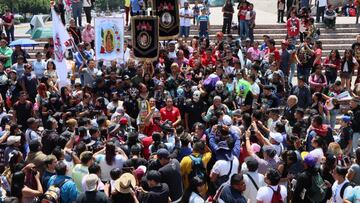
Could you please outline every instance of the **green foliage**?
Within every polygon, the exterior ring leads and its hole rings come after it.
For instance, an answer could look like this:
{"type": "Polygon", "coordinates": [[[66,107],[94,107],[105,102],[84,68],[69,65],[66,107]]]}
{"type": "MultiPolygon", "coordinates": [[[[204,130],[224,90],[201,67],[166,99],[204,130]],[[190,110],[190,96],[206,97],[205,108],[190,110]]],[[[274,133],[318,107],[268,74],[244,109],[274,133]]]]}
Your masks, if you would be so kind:
{"type": "Polygon", "coordinates": [[[49,0],[0,0],[0,13],[2,13],[3,12],[5,8],[10,8],[13,12],[14,13],[22,13],[20,14],[28,13],[37,14],[41,13],[45,14],[50,12],[50,5],[49,0]]]}
{"type": "Polygon", "coordinates": [[[109,10],[112,11],[118,11],[120,7],[123,8],[124,8],[124,1],[126,0],[96,0],[95,7],[96,5],[96,10],[101,11],[106,11],[107,7],[107,3],[108,1],[109,10]]]}

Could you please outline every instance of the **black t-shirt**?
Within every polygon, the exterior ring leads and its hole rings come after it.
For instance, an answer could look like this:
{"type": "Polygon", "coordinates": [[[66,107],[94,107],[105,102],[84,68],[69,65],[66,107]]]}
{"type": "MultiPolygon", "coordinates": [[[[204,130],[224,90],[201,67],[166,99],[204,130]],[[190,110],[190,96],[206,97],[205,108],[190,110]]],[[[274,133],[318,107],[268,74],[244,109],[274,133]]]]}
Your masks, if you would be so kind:
{"type": "Polygon", "coordinates": [[[111,196],[112,203],[113,202],[120,202],[135,203],[135,202],[133,198],[130,193],[118,193],[111,196]]]}
{"type": "MultiPolygon", "coordinates": [[[[87,202],[96,203],[108,203],[109,201],[107,197],[104,192],[96,191],[86,191],[86,192],[79,195],[76,201],[78,203],[89,203],[87,202]]],[[[128,202],[127,200],[126,202],[128,202]]]]}
{"type": "Polygon", "coordinates": [[[31,117],[32,115],[31,116],[33,105],[30,101],[26,101],[25,103],[16,102],[13,107],[16,113],[16,115],[17,123],[23,126],[23,127],[27,127],[27,119],[31,117]]]}
{"type": "Polygon", "coordinates": [[[148,164],[147,160],[143,158],[130,158],[132,159],[128,159],[124,164],[123,167],[132,167],[136,169],[137,168],[141,165],[147,166],[148,164]]]}
{"type": "Polygon", "coordinates": [[[295,116],[294,114],[297,107],[296,105],[291,108],[288,107],[288,106],[285,108],[283,117],[289,121],[290,126],[294,126],[294,125],[296,122],[295,116]]]}
{"type": "Polygon", "coordinates": [[[341,131],[340,137],[339,144],[341,148],[341,149],[345,149],[348,144],[348,141],[351,140],[352,140],[353,132],[352,128],[349,125],[348,127],[342,128],[341,131]]]}
{"type": "Polygon", "coordinates": [[[185,109],[185,113],[189,114],[188,115],[188,122],[189,128],[192,128],[195,123],[201,121],[202,121],[201,113],[202,115],[202,113],[207,111],[206,104],[205,102],[201,101],[200,101],[196,103],[193,101],[191,101],[187,103],[185,109]]]}
{"type": "Polygon", "coordinates": [[[170,197],[172,201],[175,201],[182,197],[183,192],[182,177],[181,179],[180,166],[179,161],[175,159],[171,159],[169,163],[159,169],[160,174],[161,172],[162,182],[167,184],[169,188],[170,197]]]}
{"type": "Polygon", "coordinates": [[[169,193],[169,188],[167,184],[165,183],[161,183],[160,185],[152,188],[151,187],[148,194],[144,196],[141,202],[144,203],[168,203],[169,193]]]}

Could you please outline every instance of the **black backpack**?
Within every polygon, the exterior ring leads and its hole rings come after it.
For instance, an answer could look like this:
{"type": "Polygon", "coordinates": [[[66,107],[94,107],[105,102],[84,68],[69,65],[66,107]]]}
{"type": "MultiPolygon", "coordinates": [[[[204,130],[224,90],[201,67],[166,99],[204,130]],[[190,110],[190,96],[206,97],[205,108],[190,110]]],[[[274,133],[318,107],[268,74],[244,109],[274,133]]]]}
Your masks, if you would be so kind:
{"type": "Polygon", "coordinates": [[[348,186],[351,186],[350,182],[346,182],[346,184],[345,182],[340,191],[340,197],[343,199],[344,194],[345,190],[348,186]]]}
{"type": "Polygon", "coordinates": [[[197,157],[196,157],[191,154],[189,156],[192,161],[192,169],[189,175],[188,176],[189,180],[193,179],[196,176],[200,177],[201,179],[205,180],[207,176],[206,175],[206,169],[203,163],[202,158],[204,156],[200,155],[197,157]]]}

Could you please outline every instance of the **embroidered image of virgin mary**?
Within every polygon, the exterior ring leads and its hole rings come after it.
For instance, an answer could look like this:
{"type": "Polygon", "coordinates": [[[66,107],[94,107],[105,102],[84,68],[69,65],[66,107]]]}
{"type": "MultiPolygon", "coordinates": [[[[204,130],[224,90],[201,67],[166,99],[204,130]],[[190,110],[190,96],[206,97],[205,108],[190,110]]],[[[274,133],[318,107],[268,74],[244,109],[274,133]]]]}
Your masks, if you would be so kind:
{"type": "Polygon", "coordinates": [[[104,44],[105,50],[107,53],[111,53],[114,49],[114,34],[112,30],[107,30],[107,31],[104,38],[104,44]]]}

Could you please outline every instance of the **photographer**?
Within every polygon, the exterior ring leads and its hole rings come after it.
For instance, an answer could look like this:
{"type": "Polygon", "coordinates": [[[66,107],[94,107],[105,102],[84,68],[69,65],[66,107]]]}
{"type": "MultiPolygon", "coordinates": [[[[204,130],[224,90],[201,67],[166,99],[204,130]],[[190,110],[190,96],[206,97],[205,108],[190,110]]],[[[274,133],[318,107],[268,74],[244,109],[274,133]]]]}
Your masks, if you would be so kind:
{"type": "Polygon", "coordinates": [[[218,158],[224,155],[220,153],[222,152],[218,152],[218,149],[220,149],[219,142],[224,141],[232,140],[231,146],[229,145],[228,147],[233,150],[231,150],[231,154],[237,157],[239,157],[240,153],[240,138],[237,134],[230,132],[230,127],[226,125],[218,124],[219,125],[214,125],[209,135],[208,134],[209,141],[209,145],[212,152],[216,152],[216,159],[220,159],[218,158]]]}

